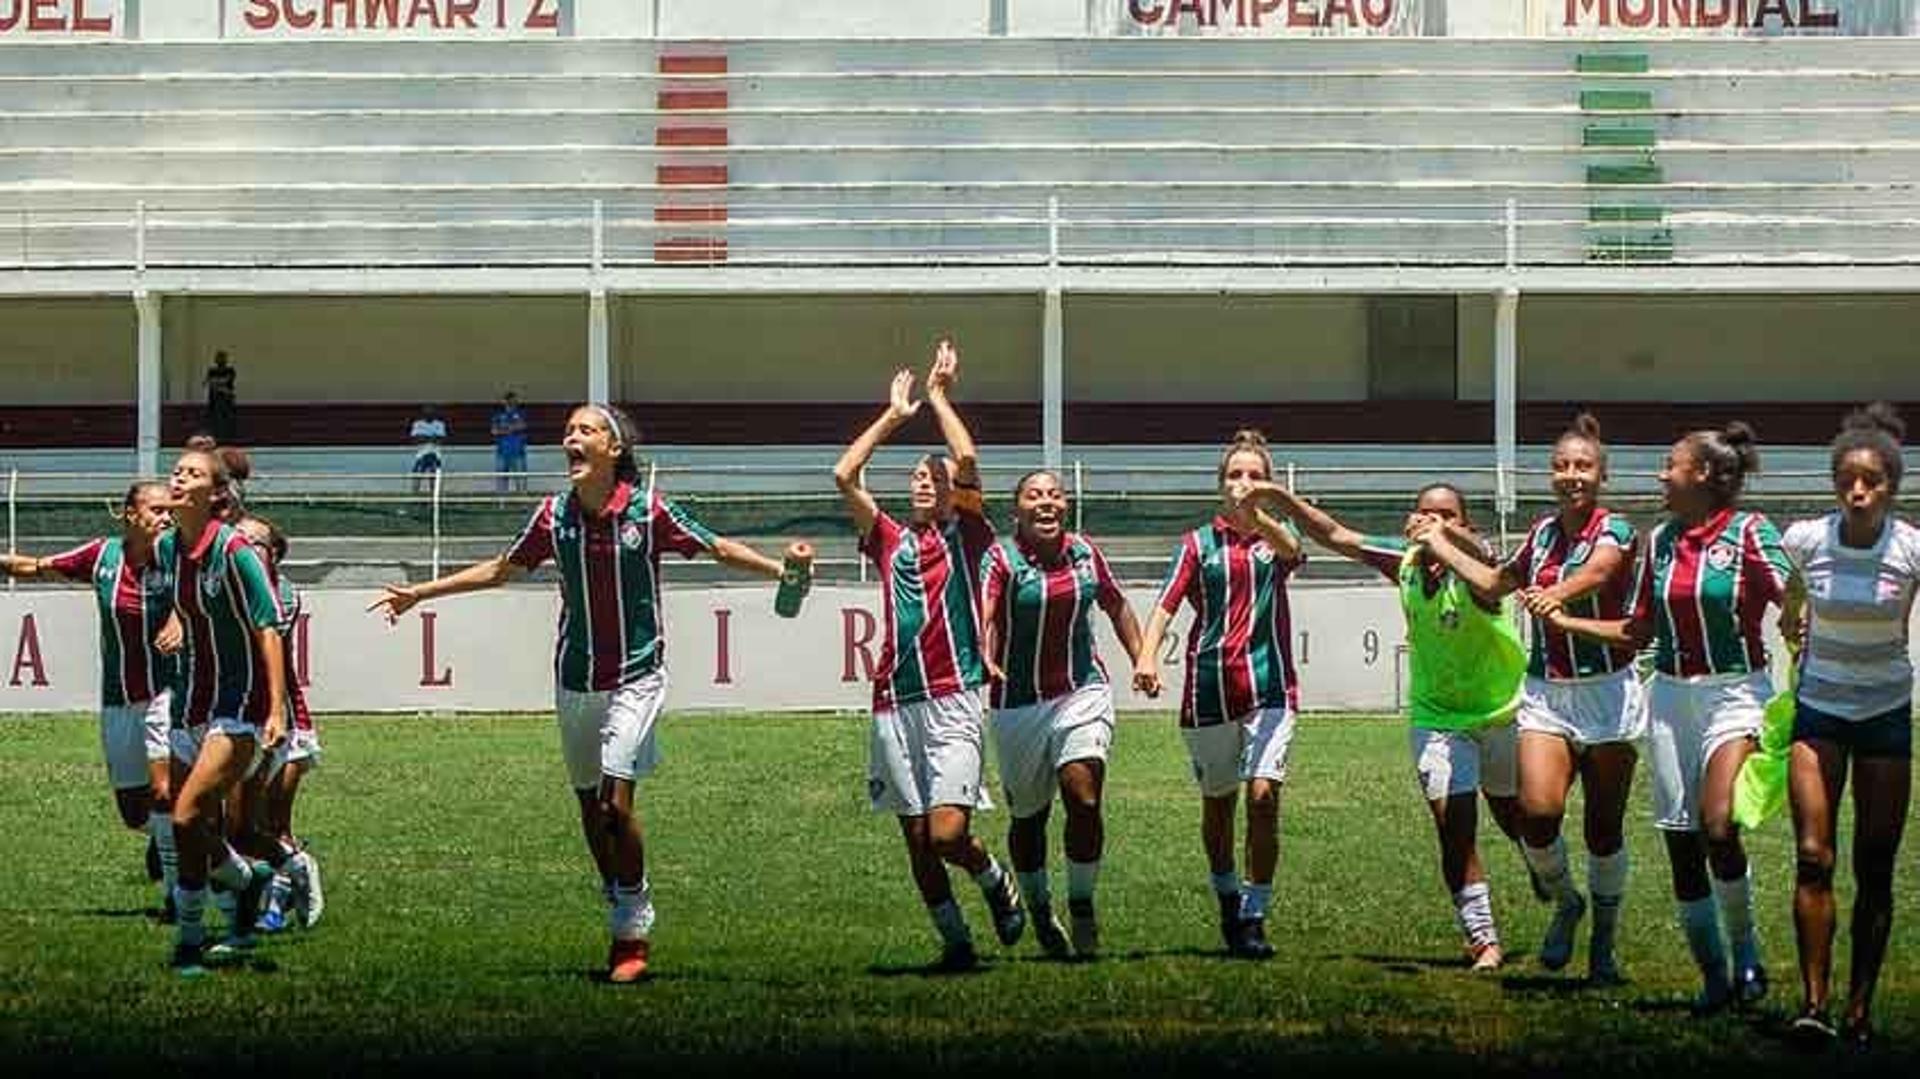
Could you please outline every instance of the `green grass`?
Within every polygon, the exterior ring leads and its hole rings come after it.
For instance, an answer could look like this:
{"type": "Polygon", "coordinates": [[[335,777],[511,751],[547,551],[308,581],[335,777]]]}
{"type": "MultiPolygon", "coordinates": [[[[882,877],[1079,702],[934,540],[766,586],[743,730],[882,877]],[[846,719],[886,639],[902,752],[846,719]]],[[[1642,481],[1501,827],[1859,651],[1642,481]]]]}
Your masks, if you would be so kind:
{"type": "MultiPolygon", "coordinates": [[[[1123,719],[1109,785],[1107,862],[1100,889],[1106,957],[1091,965],[1042,962],[1032,942],[999,950],[972,885],[958,889],[990,962],[975,976],[924,977],[936,940],[909,882],[894,824],[864,808],[865,724],[845,717],[679,716],[665,723],[663,771],[642,790],[658,909],[654,979],[631,988],[596,983],[604,921],[547,719],[341,718],[326,724],[327,759],[304,793],[299,822],[327,871],[328,915],[314,931],[268,942],[252,967],[182,981],[163,967],[170,934],[141,915],[156,894],[139,869],[140,843],[115,823],[90,720],[80,717],[0,720],[0,1057],[74,1071],[165,1066],[204,1056],[245,1057],[281,1070],[347,1072],[420,1060],[472,1069],[721,1071],[751,1067],[1025,1074],[1121,1067],[1137,1072],[1285,1072],[1418,1067],[1420,1075],[1579,1073],[1820,1074],[1834,1066],[1790,1055],[1761,1016],[1690,1020],[1680,1004],[1694,988],[1641,788],[1629,841],[1636,863],[1621,944],[1628,986],[1596,992],[1542,972],[1528,958],[1546,924],[1510,845],[1484,841],[1506,944],[1521,957],[1492,978],[1466,973],[1398,720],[1306,718],[1283,811],[1283,854],[1271,926],[1280,957],[1263,966],[1222,959],[1197,836],[1197,801],[1173,724],[1162,716],[1123,719]]],[[[1776,822],[1752,839],[1760,910],[1776,985],[1773,1018],[1792,997],[1788,829],[1776,822]]],[[[1908,921],[1897,925],[1880,1004],[1891,1066],[1920,1035],[1920,942],[1908,921]]],[[[1898,880],[1902,918],[1917,907],[1911,850],[1898,880]]],[[[980,818],[993,849],[1004,853],[1004,812],[980,818]]]]}

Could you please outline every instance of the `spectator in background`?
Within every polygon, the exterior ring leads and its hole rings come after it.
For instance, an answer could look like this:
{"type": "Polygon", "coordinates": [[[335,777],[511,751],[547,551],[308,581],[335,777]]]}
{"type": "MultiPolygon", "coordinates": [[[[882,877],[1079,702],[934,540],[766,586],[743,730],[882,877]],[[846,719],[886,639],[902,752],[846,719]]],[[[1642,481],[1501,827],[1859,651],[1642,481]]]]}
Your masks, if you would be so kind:
{"type": "Polygon", "coordinates": [[[206,372],[203,381],[207,391],[206,423],[212,437],[219,443],[229,443],[237,438],[236,388],[237,370],[230,364],[226,351],[216,351],[213,363],[206,372]]]}
{"type": "Polygon", "coordinates": [[[496,492],[506,493],[510,479],[516,492],[526,492],[527,450],[527,422],[520,408],[517,395],[509,390],[504,394],[500,408],[492,415],[490,428],[495,447],[496,492]]]}
{"type": "Polygon", "coordinates": [[[414,493],[424,493],[434,474],[440,473],[442,466],[441,443],[448,435],[446,422],[439,414],[435,406],[428,404],[422,406],[420,414],[411,424],[410,437],[416,450],[411,470],[414,476],[414,493]]]}

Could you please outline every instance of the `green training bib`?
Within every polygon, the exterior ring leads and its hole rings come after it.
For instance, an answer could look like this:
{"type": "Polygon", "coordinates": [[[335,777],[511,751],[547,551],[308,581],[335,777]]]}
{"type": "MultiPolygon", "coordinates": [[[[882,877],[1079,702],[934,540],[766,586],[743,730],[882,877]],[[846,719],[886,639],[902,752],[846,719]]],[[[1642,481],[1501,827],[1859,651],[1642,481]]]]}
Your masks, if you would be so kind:
{"type": "Polygon", "coordinates": [[[1468,585],[1455,574],[1447,573],[1435,593],[1428,595],[1417,549],[1409,549],[1402,559],[1398,581],[1409,646],[1411,692],[1409,714],[1412,726],[1434,730],[1469,730],[1510,720],[1518,706],[1527,662],[1527,653],[1505,603],[1497,614],[1478,605],[1468,585]]]}

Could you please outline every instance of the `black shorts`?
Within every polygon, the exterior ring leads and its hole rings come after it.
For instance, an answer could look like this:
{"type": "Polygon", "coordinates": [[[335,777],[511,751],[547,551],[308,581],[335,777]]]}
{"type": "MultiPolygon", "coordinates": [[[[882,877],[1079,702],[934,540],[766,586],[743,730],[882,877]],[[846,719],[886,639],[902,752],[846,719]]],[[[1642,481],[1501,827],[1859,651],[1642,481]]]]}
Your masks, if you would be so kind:
{"type": "Polygon", "coordinates": [[[1910,702],[1892,710],[1865,719],[1851,720],[1823,712],[1797,701],[1793,733],[1793,741],[1820,740],[1840,746],[1854,756],[1910,759],[1912,755],[1912,708],[1910,702]]]}
{"type": "Polygon", "coordinates": [[[412,472],[416,474],[438,472],[442,466],[440,454],[430,453],[417,456],[412,464],[412,472]]]}

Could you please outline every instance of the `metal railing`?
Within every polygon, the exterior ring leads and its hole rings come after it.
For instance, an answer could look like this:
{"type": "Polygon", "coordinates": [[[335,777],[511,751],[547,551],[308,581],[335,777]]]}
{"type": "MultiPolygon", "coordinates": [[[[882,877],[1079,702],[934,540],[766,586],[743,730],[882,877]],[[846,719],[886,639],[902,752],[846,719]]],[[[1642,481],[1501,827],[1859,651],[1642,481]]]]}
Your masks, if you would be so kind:
{"type": "MultiPolygon", "coordinates": [[[[369,573],[437,576],[450,565],[496,555],[525,523],[541,493],[565,487],[560,474],[446,472],[416,477],[406,473],[257,473],[244,494],[249,508],[273,518],[293,538],[292,568],[297,578],[370,584],[369,573]]],[[[810,537],[819,549],[822,578],[865,581],[868,575],[825,464],[649,466],[645,482],[671,495],[718,532],[755,540],[810,537]]],[[[1092,464],[1076,457],[1060,470],[1071,497],[1072,526],[1101,540],[1118,572],[1131,579],[1152,579],[1162,570],[1175,537],[1209,518],[1220,505],[1212,466],[1201,464],[1092,464]]],[[[1361,531],[1398,533],[1411,504],[1412,491],[1441,479],[1460,487],[1488,537],[1507,550],[1534,517],[1552,507],[1545,470],[1516,468],[1503,485],[1492,463],[1345,467],[1282,460],[1275,471],[1284,482],[1361,531]],[[1513,506],[1501,508],[1495,494],[1502,489],[1520,492],[1513,506]]],[[[46,554],[116,528],[111,516],[129,478],[122,474],[27,472],[16,468],[6,472],[6,551],[46,554]]],[[[1745,501],[1780,517],[1821,514],[1833,505],[1828,472],[1802,468],[1756,476],[1745,501]]],[[[1617,470],[1607,501],[1645,526],[1660,518],[1659,486],[1651,472],[1617,470]]],[[[1013,484],[1028,470],[1024,462],[982,468],[995,522],[1007,528],[1013,484]]],[[[904,514],[905,471],[896,459],[874,469],[872,488],[892,513],[904,514]]],[[[1337,559],[1315,561],[1308,576],[1347,576],[1337,559]]],[[[675,575],[704,572],[688,566],[675,575]]]]}
{"type": "Polygon", "coordinates": [[[1909,184],[1620,186],[1584,197],[1545,193],[1508,197],[1515,185],[1488,183],[1396,188],[1391,184],[1203,184],[1128,182],[1111,185],[941,184],[937,193],[905,185],[849,186],[845,202],[800,189],[801,200],[763,190],[717,190],[706,196],[725,204],[723,221],[657,220],[655,210],[689,193],[527,201],[503,195],[432,198],[404,192],[387,202],[335,201],[318,192],[301,206],[86,205],[18,208],[0,214],[0,270],[489,266],[583,268],[661,265],[942,265],[1557,266],[1623,261],[1708,265],[1920,264],[1920,201],[1909,184]]]}

